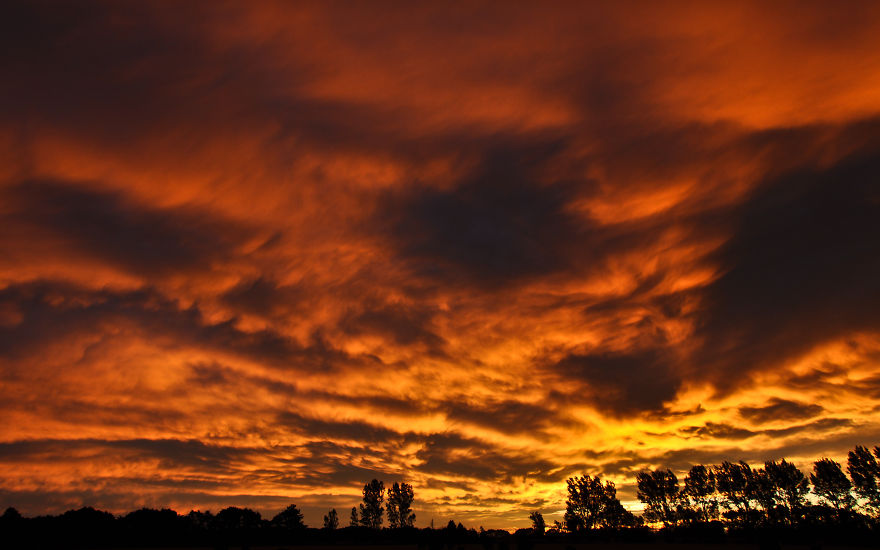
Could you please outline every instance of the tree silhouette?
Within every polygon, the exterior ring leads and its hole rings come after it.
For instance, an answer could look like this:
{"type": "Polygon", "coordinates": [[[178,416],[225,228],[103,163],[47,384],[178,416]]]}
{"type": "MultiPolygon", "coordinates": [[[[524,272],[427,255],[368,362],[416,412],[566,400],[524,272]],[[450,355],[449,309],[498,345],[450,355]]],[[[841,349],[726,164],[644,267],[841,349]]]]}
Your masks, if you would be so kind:
{"type": "MultiPolygon", "coordinates": [[[[260,526],[261,518],[259,513],[248,508],[228,507],[219,512],[215,517],[216,521],[221,528],[227,530],[240,530],[255,529],[260,526]]],[[[279,516],[284,513],[283,511],[279,516]]]]}
{"type": "Polygon", "coordinates": [[[781,507],[786,520],[789,525],[794,525],[801,519],[806,497],[809,492],[808,482],[804,474],[793,464],[783,459],[778,462],[768,460],[765,464],[764,470],[771,483],[776,495],[776,501],[781,507]]]}
{"type": "Polygon", "coordinates": [[[4,545],[13,549],[16,545],[16,540],[19,536],[20,525],[23,523],[23,518],[17,509],[9,506],[0,517],[0,540],[3,540],[4,545]]]}
{"type": "Polygon", "coordinates": [[[209,511],[204,512],[192,510],[186,516],[188,522],[195,528],[201,531],[206,531],[214,525],[215,521],[213,514],[209,511]]]}
{"type": "MultiPolygon", "coordinates": [[[[865,500],[867,506],[876,514],[880,509],[880,467],[875,457],[866,447],[856,446],[854,450],[848,453],[848,459],[847,470],[851,479],[853,487],[858,496],[865,500]]],[[[880,448],[875,447],[875,453],[880,457],[880,448]]]]}
{"type": "Polygon", "coordinates": [[[360,521],[359,520],[357,507],[352,507],[351,510],[349,527],[356,527],[360,525],[360,521]]]}
{"type": "Polygon", "coordinates": [[[414,499],[414,494],[412,486],[406,483],[398,484],[396,481],[387,492],[387,497],[386,508],[390,527],[395,528],[412,527],[414,523],[416,515],[412,511],[411,506],[414,499]]]}
{"type": "Polygon", "coordinates": [[[616,489],[613,482],[607,482],[603,484],[599,476],[593,477],[586,475],[579,477],[575,476],[567,480],[568,496],[564,518],[566,528],[570,533],[605,526],[620,519],[619,509],[623,509],[616,497],[616,489]]]}
{"type": "Polygon", "coordinates": [[[543,535],[546,529],[545,521],[542,515],[539,511],[533,511],[529,516],[529,518],[532,522],[532,532],[538,535],[543,535]]]}
{"type": "Polygon", "coordinates": [[[323,528],[327,530],[335,530],[338,526],[338,518],[337,511],[333,508],[329,510],[328,514],[323,516],[323,528]]]}
{"type": "Polygon", "coordinates": [[[381,529],[383,518],[384,484],[378,480],[374,479],[365,485],[363,491],[363,502],[360,506],[360,518],[361,525],[375,529],[381,529]]]}
{"type": "Polygon", "coordinates": [[[751,495],[764,512],[764,521],[768,524],[776,522],[778,513],[776,509],[778,497],[774,482],[764,468],[752,470],[751,485],[751,495]]]}
{"type": "Polygon", "coordinates": [[[852,485],[850,481],[843,472],[839,463],[828,458],[822,458],[814,463],[814,473],[809,476],[816,494],[822,501],[836,510],[839,518],[842,517],[843,512],[851,509],[854,503],[854,499],[851,493],[852,485]]]}
{"type": "Polygon", "coordinates": [[[718,514],[718,501],[715,497],[716,492],[714,471],[702,465],[694,465],[685,477],[683,493],[685,497],[693,501],[695,508],[695,514],[698,521],[706,522],[717,518],[718,514]]]}
{"type": "MultiPolygon", "coordinates": [[[[554,543],[570,540],[666,540],[708,536],[703,542],[767,541],[767,537],[780,538],[780,544],[827,543],[843,546],[865,546],[875,543],[878,524],[877,494],[880,490],[880,449],[857,446],[848,454],[849,479],[837,462],[827,458],[817,460],[809,477],[785,459],[764,462],[763,468],[753,468],[744,462],[725,462],[716,466],[694,465],[689,471],[680,490],[675,474],[669,468],[637,474],[638,497],[647,507],[643,518],[668,526],[712,521],[716,525],[696,525],[652,535],[649,530],[626,533],[582,533],[593,528],[618,529],[643,525],[643,520],[625,509],[617,498],[615,484],[589,475],[569,478],[564,524],[557,521],[549,533],[541,511],[530,512],[531,529],[520,529],[513,535],[501,530],[469,530],[452,519],[445,529],[415,529],[390,530],[380,537],[395,544],[470,544],[479,541],[486,547],[506,548],[510,543],[533,545],[527,536],[547,533],[554,543]],[[730,529],[728,536],[715,521],[720,505],[726,509],[722,519],[730,529]],[[821,504],[808,503],[809,480],[821,504]],[[852,507],[863,504],[873,515],[856,514],[852,507]],[[779,529],[776,523],[785,523],[791,528],[779,529]]],[[[183,517],[171,509],[142,509],[118,516],[89,507],[68,511],[58,516],[23,517],[11,506],[0,517],[0,541],[10,548],[26,548],[199,547],[262,546],[290,544],[293,531],[299,543],[329,542],[334,545],[371,534],[347,531],[337,534],[339,519],[334,508],[323,517],[324,532],[305,529],[302,512],[293,503],[269,521],[262,520],[259,513],[246,508],[227,507],[214,516],[209,512],[192,511],[183,517]]],[[[351,508],[351,526],[381,527],[384,510],[392,527],[410,527],[414,520],[412,486],[396,482],[385,493],[382,481],[374,480],[364,486],[364,504],[351,508]]]]}
{"type": "Polygon", "coordinates": [[[753,508],[752,502],[755,491],[753,472],[748,464],[742,461],[736,464],[725,460],[722,464],[713,468],[716,480],[716,487],[718,491],[724,498],[721,505],[729,511],[728,515],[738,522],[744,524],[750,523],[753,516],[752,512],[753,508]]]}
{"type": "Polygon", "coordinates": [[[625,509],[614,494],[611,498],[607,500],[601,514],[601,526],[616,529],[626,527],[634,527],[642,524],[641,519],[636,517],[633,513],[625,509]]]}
{"type": "Polygon", "coordinates": [[[254,531],[260,527],[261,521],[261,517],[259,513],[247,508],[229,507],[219,511],[215,517],[216,529],[220,536],[229,543],[233,543],[246,547],[248,542],[252,538],[254,531]]]}
{"type": "Polygon", "coordinates": [[[303,520],[303,514],[297,507],[295,504],[291,504],[281,512],[274,516],[271,522],[274,526],[287,530],[291,530],[302,529],[306,527],[303,520]]]}
{"type": "Polygon", "coordinates": [[[646,506],[645,517],[650,521],[661,522],[667,527],[677,524],[676,510],[679,497],[679,490],[678,481],[674,473],[670,469],[637,473],[637,485],[638,489],[637,496],[646,506]]]}

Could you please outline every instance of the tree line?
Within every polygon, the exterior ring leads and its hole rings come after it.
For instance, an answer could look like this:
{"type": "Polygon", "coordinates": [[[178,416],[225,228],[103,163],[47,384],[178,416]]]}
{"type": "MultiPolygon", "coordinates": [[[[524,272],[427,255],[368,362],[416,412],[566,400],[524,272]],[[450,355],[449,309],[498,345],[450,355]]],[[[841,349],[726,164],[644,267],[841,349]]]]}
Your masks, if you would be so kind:
{"type": "Polygon", "coordinates": [[[416,516],[412,509],[414,494],[412,484],[395,482],[386,490],[383,481],[375,479],[364,485],[362,502],[351,510],[351,518],[346,533],[339,535],[334,533],[340,527],[338,512],[333,507],[324,515],[322,529],[309,529],[297,504],[291,504],[270,519],[264,519],[258,511],[232,506],[225,508],[214,514],[209,511],[191,511],[183,516],[170,509],[140,509],[118,517],[108,512],[85,507],[56,516],[23,517],[15,508],[8,508],[0,517],[0,543],[20,542],[9,547],[93,547],[122,545],[131,546],[199,546],[207,544],[218,548],[269,544],[318,543],[353,537],[352,542],[375,538],[370,532],[380,532],[387,520],[390,531],[401,532],[391,538],[399,538],[400,533],[413,531],[416,516]]]}
{"type": "Polygon", "coordinates": [[[692,466],[681,481],[670,468],[639,472],[636,476],[637,497],[644,505],[644,513],[636,515],[622,506],[614,483],[587,474],[566,479],[567,498],[564,517],[548,527],[539,509],[529,515],[532,527],[518,530],[513,534],[500,530],[468,529],[452,520],[443,529],[415,528],[414,491],[410,483],[395,483],[386,489],[382,481],[374,479],[364,485],[360,504],[351,508],[348,526],[342,528],[337,510],[329,509],[320,528],[309,528],[295,503],[266,520],[255,510],[230,506],[216,513],[192,511],[183,516],[172,510],[142,509],[120,516],[86,507],[56,516],[25,518],[11,507],[0,518],[0,539],[17,547],[188,546],[241,547],[276,544],[371,543],[428,545],[478,542],[502,550],[512,536],[521,549],[526,540],[612,540],[644,543],[664,536],[683,537],[687,540],[722,541],[743,533],[777,536],[793,542],[813,544],[817,538],[858,544],[877,540],[880,533],[880,448],[856,447],[848,453],[846,468],[826,457],[815,461],[808,475],[784,458],[755,467],[743,461],[692,466]]]}
{"type": "MultiPolygon", "coordinates": [[[[674,472],[668,468],[641,472],[636,475],[637,497],[644,505],[644,514],[639,517],[624,509],[617,497],[614,483],[591,475],[575,476],[567,480],[568,497],[563,522],[556,521],[551,531],[558,533],[574,533],[597,529],[617,529],[639,527],[647,524],[669,529],[685,526],[719,524],[727,528],[796,527],[808,524],[867,525],[877,527],[880,517],[880,447],[876,445],[872,451],[863,446],[857,446],[847,454],[846,474],[840,464],[828,458],[815,460],[809,477],[788,460],[768,461],[761,467],[754,468],[744,461],[735,462],[725,461],[717,465],[693,465],[681,483],[674,472]]],[[[546,528],[542,515],[536,510],[530,516],[533,531],[543,533],[546,528]]]]}

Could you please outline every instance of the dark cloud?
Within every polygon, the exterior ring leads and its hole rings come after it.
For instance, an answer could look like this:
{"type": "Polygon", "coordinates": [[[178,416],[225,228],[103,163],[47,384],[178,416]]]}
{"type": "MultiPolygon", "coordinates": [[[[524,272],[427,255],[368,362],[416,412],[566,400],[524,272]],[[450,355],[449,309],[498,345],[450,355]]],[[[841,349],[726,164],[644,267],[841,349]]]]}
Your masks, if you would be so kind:
{"type": "Polygon", "coordinates": [[[451,421],[465,422],[488,428],[506,434],[528,434],[538,439],[548,440],[547,430],[556,427],[572,427],[583,426],[583,424],[561,412],[551,402],[535,404],[512,400],[494,402],[488,402],[476,404],[464,403],[453,403],[445,405],[441,409],[451,421]]]}
{"type": "Polygon", "coordinates": [[[400,433],[388,428],[374,425],[355,419],[340,421],[326,420],[308,417],[292,412],[286,411],[277,415],[276,422],[292,431],[306,436],[324,438],[331,440],[352,440],[366,442],[378,442],[402,438],[400,433]]]}
{"type": "Polygon", "coordinates": [[[644,411],[662,411],[664,402],[673,399],[683,379],[672,370],[672,360],[663,350],[646,350],[629,353],[621,352],[570,354],[548,368],[552,371],[562,376],[583,392],[583,398],[606,412],[617,415],[624,415],[644,411]]]}
{"type": "Polygon", "coordinates": [[[295,315],[298,309],[302,309],[308,298],[307,291],[297,285],[282,285],[264,277],[259,277],[252,280],[242,281],[221,295],[221,300],[228,305],[240,312],[253,314],[268,317],[276,317],[286,315],[295,315]]]}
{"type": "Polygon", "coordinates": [[[497,448],[477,439],[447,433],[430,435],[423,439],[423,447],[416,453],[416,457],[422,462],[419,467],[420,471],[432,475],[440,475],[463,476],[484,481],[511,481],[524,478],[545,479],[552,476],[559,468],[550,461],[525,454],[514,453],[497,448]]]}
{"type": "MultiPolygon", "coordinates": [[[[709,228],[713,233],[728,226],[734,233],[713,258],[723,266],[723,275],[704,290],[651,297],[647,303],[668,319],[683,318],[683,304],[698,297],[703,303],[695,318],[694,341],[700,344],[690,360],[663,354],[633,352],[594,357],[574,354],[558,363],[556,370],[611,392],[599,392],[596,404],[609,410],[651,411],[673,396],[685,377],[707,378],[725,393],[749,382],[747,372],[799,356],[817,344],[854,331],[868,329],[880,322],[880,294],[874,282],[880,275],[880,157],[869,150],[854,154],[827,168],[807,167],[789,171],[759,185],[743,204],[702,212],[698,218],[685,217],[686,226],[709,228]]],[[[814,147],[838,136],[842,147],[864,148],[866,135],[876,134],[875,124],[869,121],[838,129],[821,128],[762,133],[751,147],[771,155],[795,147],[814,147]]],[[[613,314],[645,306],[644,296],[660,279],[647,279],[630,294],[587,306],[586,315],[613,314]]],[[[821,412],[821,407],[796,411],[792,405],[780,404],[766,411],[766,415],[793,415],[821,412]]],[[[761,411],[743,411],[760,422],[761,411]]],[[[802,387],[816,387],[805,380],[802,387]]]]}
{"type": "Polygon", "coordinates": [[[314,335],[305,346],[288,336],[270,329],[247,331],[238,328],[235,319],[210,323],[196,305],[183,309],[176,300],[169,299],[152,289],[124,292],[82,289],[73,285],[44,281],[8,287],[0,291],[0,302],[22,313],[21,323],[0,327],[0,342],[11,356],[24,356],[38,350],[43,342],[58,341],[72,334],[98,334],[111,323],[126,323],[154,337],[162,337],[170,345],[178,344],[232,353],[250,359],[256,358],[277,368],[326,372],[355,365],[362,367],[380,365],[382,361],[372,356],[351,356],[331,345],[319,335],[314,335]]]}
{"type": "Polygon", "coordinates": [[[786,428],[764,430],[760,433],[774,438],[800,434],[804,432],[811,432],[819,434],[830,432],[844,428],[852,428],[858,426],[855,422],[849,419],[837,418],[830,417],[816,420],[808,423],[786,427],[786,428]]]}
{"type": "Polygon", "coordinates": [[[759,187],[738,210],[738,229],[717,255],[725,273],[708,288],[705,305],[698,321],[697,336],[704,341],[696,359],[698,365],[713,365],[704,374],[726,381],[721,385],[729,389],[743,372],[795,356],[820,343],[850,332],[877,326],[880,316],[880,238],[880,154],[870,153],[848,158],[826,169],[795,172],[759,187]]]}
{"type": "Polygon", "coordinates": [[[589,224],[566,209],[578,191],[568,182],[538,182],[539,170],[558,153],[562,145],[536,143],[525,147],[499,148],[488,152],[472,175],[451,189],[415,188],[405,191],[402,196],[392,198],[380,212],[378,223],[391,219],[387,227],[401,257],[414,263],[422,275],[484,286],[510,283],[526,278],[548,274],[571,266],[574,253],[590,254],[590,246],[586,240],[589,224]]]}
{"type": "Polygon", "coordinates": [[[680,432],[700,438],[713,439],[745,439],[756,435],[756,432],[746,429],[722,423],[708,422],[705,425],[682,428],[680,432]]]}
{"type": "Polygon", "coordinates": [[[278,50],[314,47],[314,36],[306,33],[285,34],[283,39],[268,32],[258,40],[218,44],[215,30],[248,16],[249,8],[217,2],[194,2],[170,12],[147,5],[119,5],[96,0],[70,5],[40,1],[11,3],[0,25],[0,67],[4,75],[0,120],[17,129],[26,148],[31,145],[28,128],[36,126],[73,134],[78,141],[92,143],[117,154],[141,156],[140,147],[176,154],[187,150],[196,155],[218,137],[234,138],[270,124],[274,130],[264,144],[267,160],[287,166],[291,155],[299,154],[303,145],[335,153],[348,150],[386,156],[391,151],[405,158],[422,159],[442,153],[467,151],[469,143],[485,141],[484,132],[476,138],[453,128],[427,136],[411,129],[399,106],[357,102],[318,96],[306,88],[325,70],[307,56],[285,55],[278,50]]]}
{"type": "Polygon", "coordinates": [[[362,309],[358,311],[349,311],[339,322],[338,326],[344,332],[351,335],[367,334],[383,336],[402,346],[422,345],[438,354],[442,353],[442,348],[445,343],[444,339],[437,335],[433,322],[434,317],[439,313],[437,309],[419,305],[395,304],[372,304],[368,302],[362,309]]]}
{"type": "Polygon", "coordinates": [[[739,414],[748,420],[756,424],[762,424],[769,421],[777,421],[796,420],[818,416],[825,410],[820,405],[803,403],[782,399],[775,398],[770,401],[768,405],[757,407],[740,407],[738,410],[739,414]]]}
{"type": "Polygon", "coordinates": [[[106,440],[96,439],[86,439],[64,440],[53,439],[0,442],[0,462],[28,462],[39,456],[41,460],[56,461],[78,459],[88,461],[100,456],[111,457],[121,460],[131,460],[134,456],[139,461],[153,458],[159,460],[162,468],[168,471],[174,471],[181,468],[192,468],[200,471],[216,473],[227,473],[234,469],[232,465],[242,460],[253,456],[253,450],[230,446],[207,444],[199,440],[155,439],[106,440]]]}
{"type": "Polygon", "coordinates": [[[708,422],[701,426],[692,426],[683,428],[679,431],[688,437],[692,436],[703,439],[724,439],[741,440],[761,435],[773,438],[780,438],[809,432],[820,433],[824,431],[829,431],[856,426],[852,420],[837,418],[824,418],[811,422],[789,426],[784,428],[768,429],[750,429],[725,423],[708,422]]]}
{"type": "Polygon", "coordinates": [[[165,274],[192,271],[210,271],[217,263],[230,260],[246,240],[254,235],[254,231],[195,208],[160,209],[138,203],[121,193],[94,190],[79,182],[67,182],[48,180],[33,180],[2,190],[2,197],[13,210],[2,217],[5,224],[23,227],[25,235],[37,241],[47,232],[64,242],[76,252],[97,258],[137,274],[165,274]]]}
{"type": "Polygon", "coordinates": [[[291,486],[315,486],[341,484],[357,484],[376,477],[386,477],[384,471],[367,466],[365,458],[377,462],[386,456],[382,451],[356,446],[347,446],[325,441],[316,441],[298,446],[248,447],[208,444],[197,440],[151,439],[117,440],[80,439],[76,440],[31,440],[0,443],[0,463],[16,464],[37,461],[63,461],[89,464],[97,460],[135,465],[157,461],[162,475],[157,477],[103,477],[99,471],[82,483],[96,487],[106,484],[127,483],[143,489],[151,488],[172,489],[184,492],[222,488],[227,490],[239,483],[267,485],[285,489],[291,486]],[[250,464],[258,456],[274,464],[276,468],[253,468],[250,464]]]}
{"type": "MultiPolygon", "coordinates": [[[[203,2],[178,7],[173,15],[149,6],[86,2],[75,5],[59,5],[53,2],[12,2],[2,23],[2,67],[9,78],[5,80],[2,117],[15,124],[39,124],[75,132],[83,138],[116,149],[132,147],[164,133],[168,145],[180,142],[176,130],[187,128],[185,142],[191,147],[211,139],[198,129],[228,132],[239,130],[255,117],[276,118],[283,111],[292,122],[302,118],[316,128],[332,111],[323,108],[308,118],[309,108],[284,110],[295,102],[282,102],[276,73],[267,64],[266,46],[272,41],[240,47],[217,48],[210,35],[211,21],[240,15],[234,6],[203,2]]],[[[294,68],[289,60],[287,78],[293,78],[301,70],[305,77],[305,66],[294,68]]]]}
{"type": "Polygon", "coordinates": [[[65,399],[58,399],[48,403],[43,392],[35,392],[29,399],[20,403],[6,403],[11,413],[18,404],[18,410],[27,409],[35,412],[39,411],[45,418],[56,418],[82,426],[119,427],[128,427],[134,425],[150,425],[155,428],[175,426],[187,419],[187,413],[177,410],[170,410],[162,402],[151,404],[127,403],[103,403],[79,399],[75,396],[68,395],[65,399]]]}
{"type": "Polygon", "coordinates": [[[234,372],[227,367],[214,363],[209,364],[202,363],[190,365],[191,375],[187,380],[187,384],[193,384],[201,387],[224,386],[228,384],[233,380],[234,372]]]}

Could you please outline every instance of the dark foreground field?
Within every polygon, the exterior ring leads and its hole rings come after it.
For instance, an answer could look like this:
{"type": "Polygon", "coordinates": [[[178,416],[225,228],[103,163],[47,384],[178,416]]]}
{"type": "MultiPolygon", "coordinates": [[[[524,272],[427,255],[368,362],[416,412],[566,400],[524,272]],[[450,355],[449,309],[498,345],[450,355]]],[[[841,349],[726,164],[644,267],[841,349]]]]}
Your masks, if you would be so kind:
{"type": "Polygon", "coordinates": [[[569,533],[550,530],[544,533],[530,529],[520,529],[513,533],[494,529],[477,531],[452,522],[440,529],[411,527],[374,529],[363,526],[323,529],[300,526],[292,528],[269,522],[219,522],[215,520],[202,524],[192,521],[192,516],[180,516],[172,511],[143,511],[121,517],[87,508],[57,516],[23,517],[9,513],[0,518],[0,550],[184,550],[543,550],[830,550],[838,548],[880,548],[880,523],[853,516],[846,522],[801,523],[794,525],[728,527],[718,521],[665,528],[657,530],[644,526],[616,529],[589,529],[569,533]]]}
{"type": "MultiPolygon", "coordinates": [[[[532,550],[767,550],[768,545],[760,543],[583,543],[567,544],[557,543],[539,544],[528,547],[532,550]]],[[[356,545],[334,546],[286,546],[271,545],[244,547],[234,546],[226,547],[226,550],[238,550],[243,547],[252,550],[419,550],[425,550],[425,546],[415,545],[356,545]]],[[[866,546],[840,545],[784,545],[772,545],[773,550],[849,550],[855,548],[862,548],[866,546]]],[[[137,547],[140,550],[217,550],[217,547],[137,547]]],[[[439,550],[486,550],[485,546],[477,544],[444,546],[439,550]]],[[[103,548],[99,550],[132,550],[132,547],[103,548]]],[[[871,546],[880,548],[880,542],[871,546]]],[[[94,550],[91,548],[84,548],[81,550],[94,550]]]]}
{"type": "Polygon", "coordinates": [[[112,545],[100,544],[89,544],[82,541],[68,541],[49,536],[53,541],[13,540],[0,536],[0,550],[30,549],[51,550],[286,550],[845,550],[861,548],[880,548],[880,537],[852,537],[852,533],[834,538],[819,537],[814,540],[797,543],[787,543],[774,536],[763,534],[738,535],[739,540],[731,540],[711,542],[692,541],[688,542],[664,542],[663,537],[669,534],[651,533],[651,540],[642,542],[604,541],[599,540],[585,541],[542,541],[529,538],[512,536],[493,541],[460,543],[439,541],[407,544],[391,544],[367,541],[338,544],[331,543],[315,544],[249,544],[243,541],[216,541],[212,544],[202,545],[180,545],[168,544],[148,545],[133,541],[129,544],[112,545]]]}

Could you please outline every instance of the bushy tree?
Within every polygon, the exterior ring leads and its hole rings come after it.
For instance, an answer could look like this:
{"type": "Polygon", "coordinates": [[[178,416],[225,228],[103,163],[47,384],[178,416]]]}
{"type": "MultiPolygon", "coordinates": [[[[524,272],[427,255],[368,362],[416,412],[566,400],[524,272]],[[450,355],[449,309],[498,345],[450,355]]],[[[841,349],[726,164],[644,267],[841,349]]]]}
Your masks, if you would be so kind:
{"type": "Polygon", "coordinates": [[[574,532],[601,527],[618,527],[628,520],[620,503],[616,496],[616,489],[613,482],[603,482],[599,476],[592,477],[588,475],[579,477],[575,476],[567,480],[568,497],[564,519],[566,529],[570,532],[574,532]]]}
{"type": "Polygon", "coordinates": [[[808,482],[805,475],[793,464],[783,459],[779,461],[766,461],[764,470],[771,483],[776,496],[776,501],[782,509],[783,514],[788,524],[793,525],[797,523],[802,516],[805,500],[809,492],[808,482]]]}
{"type": "Polygon", "coordinates": [[[254,529],[259,527],[261,520],[261,515],[257,512],[247,508],[228,507],[218,512],[215,518],[217,524],[223,529],[254,529]]]}
{"type": "Polygon", "coordinates": [[[338,526],[339,521],[337,511],[333,507],[323,518],[323,528],[326,530],[335,530],[338,526]]]}
{"type": "Polygon", "coordinates": [[[194,527],[200,530],[205,531],[211,528],[215,522],[215,518],[210,511],[203,512],[192,510],[186,515],[187,522],[194,527]]]}
{"type": "Polygon", "coordinates": [[[742,461],[735,463],[724,461],[721,465],[714,467],[713,471],[716,479],[716,487],[719,493],[723,496],[722,505],[729,512],[728,516],[733,517],[735,521],[745,524],[751,522],[753,515],[753,498],[755,491],[754,476],[750,466],[742,461]]]}
{"type": "Polygon", "coordinates": [[[389,524],[391,528],[396,528],[413,527],[416,516],[411,507],[414,498],[414,494],[412,486],[406,483],[399,483],[395,482],[387,492],[387,499],[386,508],[389,524]]]}
{"type": "Polygon", "coordinates": [[[718,500],[715,496],[716,492],[714,471],[703,465],[694,465],[690,470],[684,480],[683,496],[693,502],[696,521],[706,522],[718,518],[718,500]]]}
{"type": "Polygon", "coordinates": [[[778,495],[773,480],[764,468],[759,468],[752,471],[750,492],[751,496],[763,511],[763,518],[766,523],[775,523],[778,515],[777,510],[778,495]]]}
{"type": "Polygon", "coordinates": [[[839,463],[828,458],[822,458],[814,463],[813,472],[810,476],[810,481],[816,494],[823,502],[837,510],[839,516],[844,511],[851,509],[854,504],[854,499],[851,493],[852,485],[850,481],[843,472],[839,463]]]}
{"type": "Polygon", "coordinates": [[[287,530],[302,529],[306,527],[303,520],[303,514],[297,507],[295,504],[291,504],[281,512],[274,516],[271,522],[274,526],[287,530]]]}
{"type": "MultiPolygon", "coordinates": [[[[853,488],[858,496],[865,500],[865,505],[875,513],[880,512],[880,467],[875,457],[866,447],[856,446],[854,450],[848,453],[848,459],[847,470],[852,482],[853,488]]],[[[880,458],[880,447],[875,447],[875,452],[880,458]]]]}
{"type": "Polygon", "coordinates": [[[539,511],[533,511],[529,516],[529,518],[532,522],[532,532],[538,535],[543,535],[546,529],[545,521],[542,515],[539,511]]]}
{"type": "Polygon", "coordinates": [[[658,469],[650,472],[642,472],[637,475],[637,485],[638,489],[637,496],[646,506],[645,516],[650,521],[663,523],[665,527],[674,526],[677,522],[676,510],[679,497],[679,489],[677,477],[671,470],[658,469]]]}
{"type": "Polygon", "coordinates": [[[13,507],[8,507],[4,512],[3,516],[0,516],[0,520],[7,522],[12,522],[21,521],[22,517],[18,510],[13,507]]]}
{"type": "Polygon", "coordinates": [[[383,521],[384,482],[374,479],[365,485],[363,491],[363,502],[360,506],[360,521],[361,525],[374,529],[381,529],[383,521]]]}
{"type": "Polygon", "coordinates": [[[641,525],[641,518],[636,517],[633,513],[625,509],[619,500],[615,496],[608,500],[601,514],[601,526],[615,529],[633,527],[641,525]]]}

